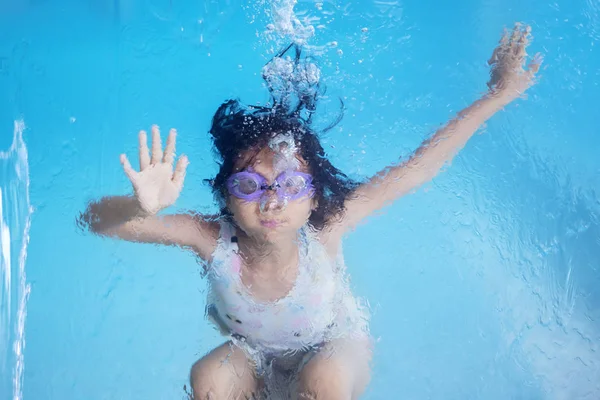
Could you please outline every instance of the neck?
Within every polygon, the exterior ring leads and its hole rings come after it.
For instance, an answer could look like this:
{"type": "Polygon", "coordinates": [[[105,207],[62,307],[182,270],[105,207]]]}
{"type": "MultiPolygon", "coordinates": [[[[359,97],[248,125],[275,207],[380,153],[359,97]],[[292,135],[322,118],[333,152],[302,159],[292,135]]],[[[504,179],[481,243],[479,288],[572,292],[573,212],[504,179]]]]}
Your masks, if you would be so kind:
{"type": "Polygon", "coordinates": [[[238,246],[241,254],[247,267],[256,270],[271,270],[275,269],[280,270],[283,266],[296,261],[298,254],[298,234],[291,236],[283,236],[279,237],[274,241],[265,241],[249,236],[240,229],[238,232],[238,246]]]}

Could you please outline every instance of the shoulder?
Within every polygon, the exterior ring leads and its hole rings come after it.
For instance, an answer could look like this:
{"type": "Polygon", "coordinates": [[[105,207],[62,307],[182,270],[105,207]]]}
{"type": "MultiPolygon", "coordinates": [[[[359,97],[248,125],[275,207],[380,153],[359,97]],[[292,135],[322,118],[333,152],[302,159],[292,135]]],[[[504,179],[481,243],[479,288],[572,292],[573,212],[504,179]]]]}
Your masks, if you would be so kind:
{"type": "Polygon", "coordinates": [[[172,227],[187,233],[188,236],[195,239],[190,240],[193,250],[202,258],[208,260],[216,247],[220,234],[220,229],[221,225],[219,216],[215,215],[204,215],[192,212],[167,216],[165,222],[170,223],[172,227]]]}
{"type": "Polygon", "coordinates": [[[332,260],[336,259],[341,249],[341,241],[342,237],[335,228],[327,227],[327,226],[319,230],[313,230],[314,240],[318,241],[322,245],[326,251],[328,255],[332,260]]]}

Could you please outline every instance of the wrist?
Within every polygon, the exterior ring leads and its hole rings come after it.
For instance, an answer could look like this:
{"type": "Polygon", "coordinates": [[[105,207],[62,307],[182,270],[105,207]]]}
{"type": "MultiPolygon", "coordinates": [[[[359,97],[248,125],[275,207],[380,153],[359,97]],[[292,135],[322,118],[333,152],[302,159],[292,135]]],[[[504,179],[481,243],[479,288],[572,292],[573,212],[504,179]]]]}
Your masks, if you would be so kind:
{"type": "Polygon", "coordinates": [[[512,102],[518,96],[512,96],[508,93],[504,91],[489,91],[483,96],[481,100],[486,103],[487,103],[492,107],[497,110],[499,110],[503,108],[512,102]]]}
{"type": "Polygon", "coordinates": [[[513,90],[508,89],[504,88],[506,89],[501,89],[489,90],[484,97],[486,97],[501,107],[503,107],[520,97],[521,93],[513,89],[513,90]]]}
{"type": "Polygon", "coordinates": [[[136,208],[135,217],[138,218],[143,218],[155,215],[156,214],[161,210],[157,209],[148,204],[146,204],[139,199],[139,197],[134,195],[133,197],[132,195],[132,201],[136,204],[136,208]]]}

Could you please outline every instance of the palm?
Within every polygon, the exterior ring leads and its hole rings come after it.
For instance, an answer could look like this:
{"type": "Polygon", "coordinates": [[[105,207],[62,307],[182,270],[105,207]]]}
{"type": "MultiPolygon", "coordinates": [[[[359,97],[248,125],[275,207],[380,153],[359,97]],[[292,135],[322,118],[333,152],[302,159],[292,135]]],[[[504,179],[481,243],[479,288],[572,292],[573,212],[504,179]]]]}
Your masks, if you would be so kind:
{"type": "Polygon", "coordinates": [[[180,157],[174,170],[173,165],[175,153],[175,130],[171,130],[164,153],[162,152],[158,127],[154,126],[152,130],[152,154],[151,156],[147,144],[146,132],[141,131],[139,136],[140,172],[134,171],[125,155],[121,155],[121,161],[125,172],[133,186],[135,195],[141,206],[145,211],[153,214],[175,203],[182,189],[188,162],[185,156],[180,157]]]}
{"type": "Polygon", "coordinates": [[[135,191],[141,204],[147,205],[147,208],[154,208],[158,207],[163,208],[173,204],[179,195],[181,188],[171,179],[173,175],[173,169],[171,165],[162,163],[157,165],[152,165],[139,173],[136,178],[132,179],[132,183],[135,191]]]}

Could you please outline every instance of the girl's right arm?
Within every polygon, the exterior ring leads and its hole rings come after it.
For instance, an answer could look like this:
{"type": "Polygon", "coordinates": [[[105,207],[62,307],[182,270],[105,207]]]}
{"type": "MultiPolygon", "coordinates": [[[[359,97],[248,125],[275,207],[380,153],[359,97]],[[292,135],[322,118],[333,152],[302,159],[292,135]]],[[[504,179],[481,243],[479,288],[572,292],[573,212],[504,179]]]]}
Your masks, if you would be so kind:
{"type": "Polygon", "coordinates": [[[157,126],[152,126],[152,156],[148,150],[146,132],[140,131],[139,139],[140,172],[133,170],[126,156],[121,154],[121,161],[124,170],[133,185],[134,196],[124,196],[106,197],[96,202],[90,203],[85,212],[81,214],[78,220],[79,224],[97,234],[138,242],[174,245],[190,249],[205,260],[209,259],[216,245],[219,232],[219,224],[211,218],[191,213],[159,216],[157,212],[174,204],[182,189],[188,163],[187,156],[180,157],[174,170],[173,163],[175,155],[175,129],[171,131],[163,154],[160,138],[160,134],[157,126]]]}
{"type": "Polygon", "coordinates": [[[155,215],[144,212],[135,196],[113,196],[104,198],[89,204],[85,212],[80,215],[77,223],[96,234],[141,243],[153,243],[165,245],[174,245],[191,250],[203,259],[208,260],[215,247],[220,225],[209,217],[191,213],[187,214],[155,215]]]}

